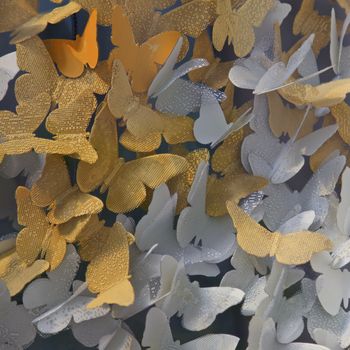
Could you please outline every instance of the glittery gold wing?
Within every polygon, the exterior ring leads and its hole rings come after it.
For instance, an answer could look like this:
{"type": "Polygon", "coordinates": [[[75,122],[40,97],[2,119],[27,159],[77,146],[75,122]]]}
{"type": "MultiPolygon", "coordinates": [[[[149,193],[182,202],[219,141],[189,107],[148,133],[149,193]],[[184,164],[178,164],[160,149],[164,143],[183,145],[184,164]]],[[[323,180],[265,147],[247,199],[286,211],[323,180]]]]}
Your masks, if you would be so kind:
{"type": "Polygon", "coordinates": [[[42,40],[38,37],[34,37],[16,45],[17,51],[17,63],[20,69],[26,73],[17,78],[16,83],[16,98],[18,102],[29,100],[31,102],[38,95],[42,93],[46,93],[51,96],[52,96],[57,86],[59,79],[55,66],[42,40]]]}
{"type": "Polygon", "coordinates": [[[2,139],[2,143],[0,145],[0,163],[5,155],[23,154],[32,150],[33,149],[39,153],[46,153],[46,146],[51,142],[48,140],[42,139],[35,137],[34,132],[44,120],[49,110],[51,102],[50,96],[44,93],[39,95],[31,101],[23,102],[18,105],[16,109],[16,114],[9,111],[0,111],[0,135],[2,139]]]}
{"type": "Polygon", "coordinates": [[[232,201],[238,204],[239,200],[246,197],[252,193],[260,190],[268,184],[268,181],[264,178],[247,174],[233,175],[229,174],[222,178],[218,178],[215,176],[210,177],[208,183],[207,187],[206,206],[207,214],[214,217],[226,215],[227,214],[226,201],[232,201]]]}
{"type": "Polygon", "coordinates": [[[188,206],[187,198],[193,182],[195,177],[196,172],[199,165],[202,161],[209,162],[209,151],[204,148],[198,149],[188,153],[185,157],[189,165],[186,171],[178,175],[169,181],[168,184],[171,193],[177,193],[178,198],[177,203],[176,213],[179,214],[184,208],[188,206]]]}
{"type": "Polygon", "coordinates": [[[4,281],[8,289],[11,296],[13,296],[17,294],[24,288],[26,284],[30,282],[34,279],[39,276],[49,268],[49,263],[44,260],[37,260],[31,265],[27,266],[19,257],[15,249],[13,249],[5,253],[0,256],[0,279],[4,281]]]}
{"type": "Polygon", "coordinates": [[[331,113],[335,119],[338,125],[338,132],[342,139],[349,145],[350,145],[350,107],[347,103],[343,102],[341,103],[336,105],[332,107],[331,108],[331,113]]]}
{"type": "Polygon", "coordinates": [[[14,30],[11,34],[12,38],[10,42],[11,44],[15,44],[26,40],[35,36],[44,31],[48,24],[54,24],[58,23],[64,19],[79,11],[82,7],[77,3],[73,1],[67,4],[67,5],[55,8],[50,12],[37,15],[14,30]]]}
{"type": "Polygon", "coordinates": [[[303,264],[309,261],[314,253],[331,249],[331,242],[323,235],[318,233],[306,231],[292,233],[284,235],[278,232],[271,232],[261,226],[233,202],[227,202],[227,209],[232,219],[237,232],[237,241],[241,248],[248,253],[258,257],[275,256],[278,262],[288,265],[294,265],[303,264]]]}
{"type": "Polygon", "coordinates": [[[18,217],[18,221],[20,225],[25,226],[20,232],[17,237],[16,244],[16,250],[18,255],[23,262],[29,265],[33,263],[38,257],[43,247],[43,243],[45,238],[48,233],[50,226],[46,218],[45,211],[41,208],[37,207],[33,202],[30,195],[30,190],[24,187],[19,186],[16,191],[16,197],[18,217]]]}
{"type": "Polygon", "coordinates": [[[336,80],[326,83],[321,84],[317,86],[313,86],[308,84],[296,83],[280,89],[278,91],[283,98],[292,103],[296,105],[307,105],[309,104],[317,108],[322,107],[329,107],[337,104],[342,102],[345,98],[346,94],[350,92],[350,79],[339,79],[341,80],[336,80]]]}
{"type": "Polygon", "coordinates": [[[116,223],[111,229],[105,228],[108,237],[100,252],[92,259],[87,269],[86,278],[89,290],[94,293],[99,293],[96,299],[89,303],[87,307],[92,308],[99,306],[105,303],[110,304],[116,304],[124,306],[128,306],[134,302],[134,293],[133,288],[129,280],[129,246],[134,240],[133,236],[125,230],[121,223],[116,223]]]}
{"type": "Polygon", "coordinates": [[[47,215],[48,220],[53,224],[61,224],[66,222],[75,217],[86,215],[97,214],[102,210],[103,204],[101,200],[91,195],[81,192],[77,186],[72,187],[67,167],[63,158],[57,155],[47,155],[46,162],[42,175],[39,179],[33,186],[31,191],[31,195],[34,203],[40,207],[49,207],[50,210],[47,215]]]}
{"type": "Polygon", "coordinates": [[[112,171],[119,159],[118,152],[118,140],[116,124],[115,120],[108,107],[107,103],[103,102],[100,107],[91,131],[90,142],[98,154],[98,160],[93,164],[88,164],[84,162],[79,162],[77,172],[77,183],[82,192],[91,192],[100,186],[112,171]]]}
{"type": "Polygon", "coordinates": [[[86,131],[92,116],[93,111],[96,107],[96,100],[92,92],[87,89],[78,93],[74,100],[67,104],[59,104],[59,107],[50,113],[46,120],[46,129],[51,133],[55,135],[56,140],[49,153],[54,153],[71,156],[89,163],[94,163],[97,159],[97,154],[87,139],[87,135],[86,131]]]}
{"type": "Polygon", "coordinates": [[[196,38],[216,19],[216,0],[193,0],[182,5],[168,12],[160,17],[156,27],[155,32],[158,33],[170,30],[175,30],[183,34],[196,38]]]}
{"type": "Polygon", "coordinates": [[[0,33],[10,31],[17,27],[37,14],[38,4],[38,0],[20,0],[16,1],[10,0],[2,0],[0,3],[0,12],[2,15],[0,21],[0,33]]]}
{"type": "Polygon", "coordinates": [[[186,159],[177,155],[167,154],[160,154],[133,160],[122,165],[108,184],[109,190],[107,197],[106,204],[107,208],[112,211],[118,213],[129,212],[140,206],[144,201],[146,197],[146,187],[153,189],[161,184],[166,182],[175,176],[182,173],[187,170],[188,166],[186,159]]]}

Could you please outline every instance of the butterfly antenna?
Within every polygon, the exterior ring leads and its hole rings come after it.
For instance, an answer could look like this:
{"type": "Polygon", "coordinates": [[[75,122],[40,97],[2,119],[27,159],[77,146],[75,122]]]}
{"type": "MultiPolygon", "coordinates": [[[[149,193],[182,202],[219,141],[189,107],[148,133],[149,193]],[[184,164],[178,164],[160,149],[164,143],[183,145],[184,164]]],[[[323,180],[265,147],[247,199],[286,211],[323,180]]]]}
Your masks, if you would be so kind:
{"type": "Polygon", "coordinates": [[[310,103],[307,107],[306,111],[305,112],[302,120],[301,123],[300,123],[298,128],[295,133],[291,139],[291,142],[294,143],[298,135],[299,134],[302,127],[305,122],[311,108],[311,107],[310,103]]]}

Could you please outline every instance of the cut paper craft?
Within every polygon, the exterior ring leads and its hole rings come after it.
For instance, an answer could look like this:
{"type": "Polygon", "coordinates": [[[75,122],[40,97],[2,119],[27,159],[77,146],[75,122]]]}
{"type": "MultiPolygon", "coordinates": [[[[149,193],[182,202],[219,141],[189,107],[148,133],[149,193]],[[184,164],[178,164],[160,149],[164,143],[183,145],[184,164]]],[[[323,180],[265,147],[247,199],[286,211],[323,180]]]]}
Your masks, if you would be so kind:
{"type": "Polygon", "coordinates": [[[78,78],[84,71],[85,66],[87,65],[92,69],[96,67],[98,60],[99,53],[97,39],[97,11],[93,10],[90,15],[82,36],[77,35],[76,40],[56,39],[49,39],[44,41],[46,47],[61,73],[67,77],[72,78],[78,78]]]}
{"type": "Polygon", "coordinates": [[[171,349],[172,348],[182,350],[194,350],[198,349],[209,350],[214,348],[220,350],[235,350],[240,339],[232,335],[220,334],[212,334],[201,337],[181,345],[179,341],[174,341],[168,318],[165,313],[158,308],[153,308],[149,310],[146,319],[146,324],[143,336],[142,345],[146,347],[150,350],[162,350],[167,348],[171,349]]]}
{"type": "Polygon", "coordinates": [[[144,105],[141,103],[138,97],[134,96],[129,83],[127,74],[121,61],[115,60],[113,65],[111,89],[108,94],[108,105],[111,112],[116,118],[122,118],[126,123],[127,130],[136,138],[144,138],[153,133],[161,133],[164,129],[163,121],[165,121],[158,112],[153,110],[150,106],[144,105]]]}
{"type": "Polygon", "coordinates": [[[261,176],[269,179],[271,183],[278,184],[286,182],[299,172],[305,163],[305,156],[309,156],[316,152],[319,147],[337,131],[337,125],[335,124],[317,130],[302,138],[296,140],[299,130],[302,127],[304,119],[308,117],[308,109],[304,112],[304,116],[297,130],[286,143],[282,143],[278,138],[274,136],[269,126],[268,116],[269,114],[266,96],[256,96],[254,100],[254,112],[256,115],[252,120],[250,124],[251,129],[255,132],[244,139],[241,150],[241,160],[245,169],[257,176],[261,176]]]}
{"type": "Polygon", "coordinates": [[[129,245],[133,243],[134,239],[133,235],[127,232],[120,223],[116,223],[111,229],[106,227],[99,234],[100,248],[99,252],[94,256],[88,266],[86,274],[86,282],[91,293],[98,293],[98,296],[87,305],[87,308],[95,308],[105,304],[117,304],[123,306],[128,306],[134,302],[134,291],[129,279],[129,245]]]}
{"type": "Polygon", "coordinates": [[[228,79],[228,74],[233,64],[233,61],[222,62],[217,58],[215,57],[214,52],[211,41],[207,32],[205,30],[195,41],[193,50],[192,59],[201,58],[205,59],[209,62],[209,66],[194,70],[188,73],[189,78],[194,82],[200,82],[205,84],[214,89],[220,89],[227,85],[228,79]]]}
{"type": "Polygon", "coordinates": [[[311,260],[311,265],[314,271],[321,274],[316,280],[316,288],[319,301],[323,307],[330,315],[334,316],[338,315],[342,302],[346,310],[348,306],[350,297],[349,287],[350,285],[350,272],[346,269],[341,270],[339,269],[335,269],[332,265],[332,257],[326,252],[321,252],[313,256],[311,260]],[[337,285],[337,289],[333,287],[337,285]]]}
{"type": "Polygon", "coordinates": [[[308,262],[315,253],[326,250],[330,250],[332,247],[331,241],[325,236],[319,233],[307,231],[294,232],[284,235],[279,232],[271,232],[261,226],[234,203],[228,201],[227,207],[237,232],[237,242],[242,249],[248,253],[258,257],[275,256],[278,262],[288,265],[299,265],[308,262]]]}
{"type": "Polygon", "coordinates": [[[271,185],[265,188],[264,193],[268,197],[264,199],[262,206],[263,213],[263,219],[266,227],[272,231],[276,230],[289,218],[303,211],[313,210],[315,213],[315,219],[311,229],[318,229],[324,221],[327,215],[329,206],[326,196],[330,195],[333,192],[346,161],[344,156],[332,156],[329,160],[322,164],[305,185],[300,192],[291,190],[287,184],[271,185]]]}
{"type": "Polygon", "coordinates": [[[0,241],[0,279],[5,283],[8,290],[11,296],[18,294],[25,286],[28,283],[44,272],[49,269],[50,265],[47,261],[41,259],[36,261],[32,264],[27,264],[20,258],[15,249],[15,239],[9,239],[0,241]]]}
{"type": "Polygon", "coordinates": [[[74,320],[75,324],[91,319],[101,317],[107,314],[111,308],[107,305],[90,310],[85,307],[93,298],[93,296],[85,296],[78,290],[85,286],[79,281],[73,281],[79,267],[80,259],[73,245],[68,245],[65,257],[59,267],[55,270],[47,273],[47,278],[39,278],[28,285],[23,294],[23,304],[26,309],[31,311],[36,317],[33,322],[40,333],[45,334],[55,334],[65,329],[74,320]],[[73,292],[69,291],[73,282],[73,292]]]}
{"type": "Polygon", "coordinates": [[[157,72],[157,64],[163,64],[166,60],[173,49],[180,36],[180,32],[170,31],[161,33],[149,39],[140,45],[135,40],[134,34],[127,15],[121,6],[115,5],[113,12],[112,37],[112,43],[118,47],[113,50],[110,55],[110,60],[119,59],[123,64],[130,77],[132,90],[139,93],[146,92],[157,72]]]}
{"type": "Polygon", "coordinates": [[[255,269],[251,256],[246,253],[240,248],[237,246],[231,259],[231,265],[233,266],[234,270],[227,272],[223,277],[219,285],[221,286],[237,288],[245,292],[245,295],[241,310],[242,315],[247,316],[253,316],[259,304],[265,299],[267,295],[264,290],[266,285],[266,276],[260,277],[255,273],[255,269]]]}
{"type": "Polygon", "coordinates": [[[194,239],[194,245],[199,245],[200,241],[202,247],[212,252],[213,256],[211,260],[214,262],[220,262],[229,257],[232,253],[235,245],[234,232],[229,216],[227,215],[220,217],[211,217],[207,215],[206,210],[207,187],[209,167],[208,163],[203,162],[199,164],[189,195],[188,193],[187,202],[191,205],[181,211],[177,224],[177,240],[182,248],[188,246],[194,239]]]}
{"type": "Polygon", "coordinates": [[[10,42],[12,44],[16,44],[22,42],[35,36],[39,34],[45,30],[48,24],[56,24],[68,17],[78,12],[82,8],[79,4],[73,1],[64,6],[54,8],[52,11],[48,13],[38,14],[32,18],[15,29],[11,34],[12,38],[10,42]]]}
{"type": "Polygon", "coordinates": [[[4,98],[7,92],[9,83],[16,75],[19,71],[19,68],[17,64],[17,57],[16,52],[12,52],[0,57],[0,83],[1,81],[0,90],[0,101],[4,98]]]}
{"type": "Polygon", "coordinates": [[[122,158],[118,158],[118,145],[116,124],[106,105],[101,107],[99,114],[97,116],[91,132],[90,141],[97,151],[99,158],[93,166],[86,163],[80,162],[78,166],[77,175],[77,182],[80,189],[84,192],[90,192],[102,185],[101,192],[108,190],[106,205],[109,210],[120,213],[130,211],[136,208],[143,203],[146,198],[146,186],[150,188],[154,188],[183,172],[187,169],[187,161],[182,157],[170,154],[162,154],[150,156],[127,162],[122,158]],[[127,187],[131,191],[124,191],[127,187]]]}
{"type": "Polygon", "coordinates": [[[193,331],[197,331],[205,329],[213,323],[217,315],[223,312],[232,306],[241,302],[245,293],[237,288],[223,287],[215,287],[201,288],[196,281],[191,283],[185,273],[183,264],[178,262],[173,258],[169,256],[164,256],[161,265],[161,287],[159,297],[163,299],[155,304],[169,317],[175,315],[182,316],[182,326],[187,329],[193,331]],[[206,305],[205,309],[202,305],[206,305]]]}
{"type": "Polygon", "coordinates": [[[213,44],[217,51],[222,51],[227,38],[228,45],[233,44],[235,54],[239,57],[245,56],[251,51],[254,46],[255,40],[254,28],[260,26],[268,12],[275,4],[275,0],[268,0],[263,2],[256,0],[250,0],[246,1],[237,9],[232,8],[231,0],[217,0],[217,6],[216,11],[218,15],[213,25],[213,44]]]}
{"type": "Polygon", "coordinates": [[[214,97],[220,102],[226,97],[221,91],[212,89],[203,84],[196,84],[188,80],[182,79],[189,72],[209,65],[208,61],[199,58],[188,61],[175,69],[174,68],[179,56],[183,41],[181,36],[177,42],[173,50],[165,63],[153,80],[148,90],[148,96],[152,98],[157,98],[155,105],[156,109],[160,111],[180,115],[186,115],[190,113],[199,111],[201,103],[202,97],[206,96],[208,98],[214,97]]]}
{"type": "Polygon", "coordinates": [[[236,86],[245,89],[253,90],[253,93],[259,95],[279,89],[286,84],[288,80],[301,64],[310,50],[314,39],[314,35],[310,35],[303,43],[298,50],[295,51],[290,57],[287,64],[282,61],[281,57],[277,57],[278,62],[269,64],[268,68],[265,68],[263,64],[259,60],[259,56],[253,56],[246,59],[239,60],[231,69],[229,73],[229,80],[236,86]]]}
{"type": "Polygon", "coordinates": [[[136,245],[142,251],[151,251],[156,254],[169,255],[173,257],[178,261],[183,259],[185,268],[187,273],[192,275],[199,274],[211,276],[215,276],[220,272],[215,263],[223,261],[231,254],[231,245],[234,244],[234,238],[232,234],[232,228],[230,227],[230,234],[227,239],[224,238],[222,243],[219,247],[215,244],[210,245],[207,240],[200,246],[189,243],[182,248],[177,240],[176,231],[173,226],[175,217],[177,195],[171,196],[169,190],[165,184],[155,189],[147,214],[140,220],[136,227],[135,234],[136,245]]]}
{"type": "Polygon", "coordinates": [[[31,315],[26,312],[22,305],[17,305],[17,301],[11,301],[11,296],[4,282],[0,280],[0,310],[7,316],[0,320],[1,333],[0,338],[0,347],[4,349],[22,349],[30,344],[34,341],[36,334],[35,329],[31,321],[31,315]]]}

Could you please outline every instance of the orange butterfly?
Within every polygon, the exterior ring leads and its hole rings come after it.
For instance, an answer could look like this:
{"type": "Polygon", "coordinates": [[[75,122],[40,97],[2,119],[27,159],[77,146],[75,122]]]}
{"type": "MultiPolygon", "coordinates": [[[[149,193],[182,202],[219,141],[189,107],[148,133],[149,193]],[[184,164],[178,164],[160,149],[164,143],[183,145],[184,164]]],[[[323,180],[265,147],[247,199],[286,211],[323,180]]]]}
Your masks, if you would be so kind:
{"type": "Polygon", "coordinates": [[[132,27],[126,14],[121,6],[116,6],[113,13],[112,28],[112,43],[118,47],[112,50],[110,57],[111,60],[120,59],[131,78],[132,91],[141,93],[146,91],[155,76],[157,72],[157,64],[163,64],[166,60],[173,49],[181,34],[175,31],[166,32],[153,36],[141,45],[136,43],[132,27]]]}
{"type": "Polygon", "coordinates": [[[76,40],[54,39],[45,40],[45,44],[53,60],[57,65],[62,74],[70,78],[75,78],[80,76],[83,72],[86,64],[93,69],[97,65],[99,53],[97,39],[97,11],[93,10],[90,16],[82,36],[77,35],[76,40]]]}

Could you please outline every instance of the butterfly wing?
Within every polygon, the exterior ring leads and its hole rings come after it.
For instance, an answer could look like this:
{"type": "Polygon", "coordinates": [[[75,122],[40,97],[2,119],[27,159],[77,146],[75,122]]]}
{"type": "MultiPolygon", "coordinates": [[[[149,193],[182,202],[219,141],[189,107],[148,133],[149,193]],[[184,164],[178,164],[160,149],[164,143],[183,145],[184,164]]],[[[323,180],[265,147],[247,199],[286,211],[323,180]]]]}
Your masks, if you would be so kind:
{"type": "Polygon", "coordinates": [[[93,308],[101,305],[105,303],[112,303],[127,306],[134,302],[134,293],[132,285],[128,279],[129,267],[129,243],[131,239],[129,235],[121,224],[117,223],[111,228],[106,242],[99,253],[92,260],[87,268],[86,279],[90,291],[99,294],[95,299],[88,304],[87,308],[93,308]]]}
{"type": "Polygon", "coordinates": [[[17,65],[16,52],[13,52],[0,57],[0,75],[2,83],[1,87],[0,88],[0,101],[5,97],[8,87],[9,82],[15,77],[19,70],[19,68],[17,65]]]}
{"type": "Polygon", "coordinates": [[[21,230],[17,237],[16,244],[16,251],[19,256],[26,264],[30,265],[36,260],[42,248],[44,239],[49,229],[49,224],[47,221],[45,212],[34,204],[31,198],[31,193],[29,189],[19,186],[16,191],[16,199],[18,210],[18,223],[26,227],[21,230]]]}
{"type": "Polygon", "coordinates": [[[254,255],[258,257],[264,257],[269,255],[275,238],[275,234],[270,232],[261,226],[234,203],[227,201],[227,208],[237,232],[237,241],[241,248],[246,252],[250,254],[254,255]]]}
{"type": "Polygon", "coordinates": [[[114,212],[125,212],[130,211],[138,207],[146,199],[146,186],[153,189],[177,175],[185,171],[188,166],[187,161],[182,157],[169,154],[159,154],[124,163],[113,178],[109,186],[109,191],[106,204],[109,209],[114,212]],[[125,191],[126,187],[129,190],[125,191]]]}
{"type": "Polygon", "coordinates": [[[225,334],[210,334],[196,339],[181,345],[181,350],[195,350],[199,349],[206,350],[216,349],[221,350],[235,350],[240,340],[238,337],[233,336],[225,334]]]}

